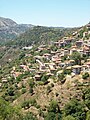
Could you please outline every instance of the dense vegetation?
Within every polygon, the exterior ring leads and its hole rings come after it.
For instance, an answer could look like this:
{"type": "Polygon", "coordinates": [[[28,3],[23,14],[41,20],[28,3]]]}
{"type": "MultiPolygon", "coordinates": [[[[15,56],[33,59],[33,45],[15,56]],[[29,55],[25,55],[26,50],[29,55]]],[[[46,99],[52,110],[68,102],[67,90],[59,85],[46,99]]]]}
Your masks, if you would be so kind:
{"type": "MultiPolygon", "coordinates": [[[[80,101],[76,99],[73,99],[71,100],[67,103],[66,104],[62,110],[60,109],[59,104],[57,101],[53,100],[50,103],[50,104],[47,109],[47,113],[45,114],[40,108],[39,111],[39,115],[45,118],[45,120],[89,120],[90,114],[90,100],[89,102],[90,98],[90,89],[86,88],[85,90],[84,88],[84,92],[82,92],[83,101],[80,101]]],[[[0,120],[10,120],[8,119],[13,120],[37,120],[37,117],[31,113],[29,112],[28,111],[25,115],[24,112],[22,115],[21,110],[22,109],[18,106],[19,107],[14,107],[11,105],[6,101],[2,98],[0,96],[0,120]]],[[[28,109],[30,104],[32,105],[36,105],[37,104],[35,100],[32,100],[25,102],[21,105],[26,109],[28,109]]]]}
{"type": "Polygon", "coordinates": [[[8,45],[24,46],[29,46],[33,44],[42,44],[49,43],[50,44],[52,42],[62,38],[62,37],[66,35],[66,36],[70,34],[75,30],[76,30],[76,28],[72,29],[66,28],[52,28],[39,26],[35,26],[32,30],[29,30],[25,32],[25,33],[20,35],[17,39],[8,43],[8,45]]]}

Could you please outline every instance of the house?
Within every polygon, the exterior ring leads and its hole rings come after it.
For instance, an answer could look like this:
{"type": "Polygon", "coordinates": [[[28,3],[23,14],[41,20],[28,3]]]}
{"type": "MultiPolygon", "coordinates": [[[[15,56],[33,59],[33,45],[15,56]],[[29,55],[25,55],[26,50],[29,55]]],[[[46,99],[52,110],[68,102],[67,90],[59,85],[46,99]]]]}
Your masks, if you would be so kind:
{"type": "Polygon", "coordinates": [[[40,80],[41,76],[38,74],[37,74],[34,76],[35,80],[38,80],[36,81],[40,80]]]}
{"type": "Polygon", "coordinates": [[[20,65],[21,69],[22,67],[24,71],[29,71],[29,67],[25,65],[20,65]]]}
{"type": "Polygon", "coordinates": [[[82,64],[82,70],[83,72],[87,72],[88,70],[88,66],[84,64],[83,66],[82,64]]]}
{"type": "Polygon", "coordinates": [[[51,63],[49,64],[49,68],[51,72],[52,74],[56,69],[55,70],[56,66],[55,63],[51,63]]]}
{"type": "Polygon", "coordinates": [[[11,71],[12,76],[16,79],[18,76],[22,74],[23,73],[19,72],[11,71]]]}
{"type": "Polygon", "coordinates": [[[2,78],[2,83],[7,83],[9,81],[5,78],[2,78]]]}
{"type": "Polygon", "coordinates": [[[87,62],[90,62],[90,59],[87,59],[87,62]]]}
{"type": "Polygon", "coordinates": [[[69,66],[73,66],[75,63],[75,61],[73,60],[69,60],[69,66]]]}
{"type": "Polygon", "coordinates": [[[41,64],[39,70],[41,71],[45,71],[46,67],[45,68],[45,64],[41,64]]]}
{"type": "Polygon", "coordinates": [[[43,63],[38,59],[36,59],[36,62],[38,62],[40,67],[39,68],[40,71],[45,71],[46,68],[44,63],[43,63]]]}
{"type": "Polygon", "coordinates": [[[89,23],[86,25],[87,29],[90,29],[90,23],[89,23]]]}
{"type": "Polygon", "coordinates": [[[70,66],[65,69],[67,70],[71,70],[73,68],[70,66]]]}
{"type": "Polygon", "coordinates": [[[32,49],[33,46],[27,46],[29,47],[26,46],[21,49],[28,50],[32,49]]]}
{"type": "Polygon", "coordinates": [[[55,51],[51,51],[51,55],[55,55],[57,53],[55,51]]]}
{"type": "Polygon", "coordinates": [[[84,55],[85,54],[88,56],[90,56],[90,51],[84,51],[84,55]]]}
{"type": "Polygon", "coordinates": [[[63,73],[63,70],[59,70],[56,75],[57,77],[58,75],[63,73]]]}
{"type": "Polygon", "coordinates": [[[41,51],[46,49],[46,45],[41,45],[38,47],[38,51],[41,51]]]}
{"type": "Polygon", "coordinates": [[[73,67],[72,65],[72,72],[76,74],[80,74],[82,66],[78,65],[74,65],[73,67]]]}
{"type": "Polygon", "coordinates": [[[62,62],[58,65],[62,68],[66,67],[66,64],[63,62],[62,62]]]}
{"type": "Polygon", "coordinates": [[[70,54],[70,50],[65,49],[64,51],[64,55],[69,55],[70,54]]]}
{"type": "Polygon", "coordinates": [[[47,76],[49,77],[54,75],[53,74],[49,72],[45,75],[47,76]]]}
{"type": "Polygon", "coordinates": [[[72,34],[74,36],[75,36],[79,33],[77,31],[72,34]]]}
{"type": "Polygon", "coordinates": [[[42,59],[42,56],[37,55],[33,57],[36,59],[37,61],[37,59],[40,60],[42,59]]]}
{"type": "Polygon", "coordinates": [[[29,70],[31,73],[35,73],[36,70],[34,68],[30,68],[29,70]]]}
{"type": "Polygon", "coordinates": [[[90,43],[89,42],[85,44],[84,43],[84,47],[86,47],[89,51],[90,49],[90,43]]]}
{"type": "Polygon", "coordinates": [[[77,41],[76,42],[76,46],[78,47],[82,47],[83,45],[83,41],[81,40],[77,41]]]}
{"type": "Polygon", "coordinates": [[[61,47],[65,47],[66,46],[66,42],[65,41],[61,41],[59,45],[61,47]]]}
{"type": "Polygon", "coordinates": [[[90,44],[85,44],[83,48],[83,54],[88,55],[86,56],[90,56],[90,44]]]}
{"type": "Polygon", "coordinates": [[[32,57],[32,55],[30,54],[25,54],[25,57],[32,57]]]}
{"type": "Polygon", "coordinates": [[[53,58],[51,59],[54,63],[58,58],[58,56],[56,55],[51,57],[53,58]]]}
{"type": "Polygon", "coordinates": [[[57,59],[56,59],[55,63],[57,66],[61,63],[61,59],[59,58],[57,59]]]}
{"type": "Polygon", "coordinates": [[[72,53],[77,52],[77,49],[76,48],[72,48],[71,50],[70,48],[70,55],[72,55],[72,53]]]}
{"type": "Polygon", "coordinates": [[[68,38],[64,39],[64,40],[67,45],[73,43],[74,42],[74,38],[68,38]]]}
{"type": "Polygon", "coordinates": [[[60,42],[58,41],[53,43],[55,46],[60,46],[60,42]]]}
{"type": "Polygon", "coordinates": [[[85,65],[87,65],[89,71],[90,69],[90,62],[86,62],[85,65]]]}
{"type": "Polygon", "coordinates": [[[46,53],[42,56],[45,58],[49,60],[50,58],[51,60],[51,54],[47,53],[46,53]]]}
{"type": "Polygon", "coordinates": [[[84,52],[83,49],[78,49],[77,52],[79,52],[81,55],[82,56],[84,52]]]}
{"type": "Polygon", "coordinates": [[[83,35],[83,37],[86,37],[88,34],[88,32],[84,32],[83,35]]]}

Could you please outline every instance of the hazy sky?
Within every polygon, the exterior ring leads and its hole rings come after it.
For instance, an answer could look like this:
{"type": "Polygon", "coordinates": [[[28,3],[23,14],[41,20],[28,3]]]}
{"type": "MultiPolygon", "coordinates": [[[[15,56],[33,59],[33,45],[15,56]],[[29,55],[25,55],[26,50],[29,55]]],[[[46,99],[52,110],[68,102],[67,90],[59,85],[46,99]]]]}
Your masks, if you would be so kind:
{"type": "Polygon", "coordinates": [[[10,18],[14,20],[18,23],[24,23],[36,25],[53,26],[71,27],[76,26],[81,26],[87,24],[90,20],[90,0],[0,0],[0,16],[3,17],[10,18]]]}

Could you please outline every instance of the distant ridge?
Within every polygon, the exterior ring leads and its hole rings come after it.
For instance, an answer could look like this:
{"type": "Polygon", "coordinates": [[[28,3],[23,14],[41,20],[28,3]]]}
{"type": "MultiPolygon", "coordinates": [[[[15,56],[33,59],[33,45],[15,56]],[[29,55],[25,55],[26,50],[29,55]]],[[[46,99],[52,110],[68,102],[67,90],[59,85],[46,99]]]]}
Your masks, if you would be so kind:
{"type": "Polygon", "coordinates": [[[6,18],[0,17],[0,27],[8,27],[6,26],[10,27],[8,26],[14,26],[18,24],[14,21],[8,18],[6,18]]]}
{"type": "Polygon", "coordinates": [[[33,28],[34,26],[35,25],[27,24],[18,24],[14,21],[8,18],[6,18],[0,17],[0,43],[3,43],[9,40],[15,39],[16,37],[22,33],[23,33],[29,29],[33,28]]]}

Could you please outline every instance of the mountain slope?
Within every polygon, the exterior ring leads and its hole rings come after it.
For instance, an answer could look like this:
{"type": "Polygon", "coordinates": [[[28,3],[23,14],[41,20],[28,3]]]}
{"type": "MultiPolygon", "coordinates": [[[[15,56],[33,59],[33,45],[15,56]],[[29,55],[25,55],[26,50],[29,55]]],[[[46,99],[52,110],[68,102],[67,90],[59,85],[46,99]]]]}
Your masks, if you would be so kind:
{"type": "Polygon", "coordinates": [[[43,43],[41,44],[50,43],[51,41],[55,41],[61,38],[66,35],[71,34],[74,30],[75,29],[62,28],[58,28],[46,27],[40,26],[37,26],[33,27],[33,29],[28,30],[24,33],[20,35],[20,36],[16,38],[17,39],[12,42],[13,43],[10,42],[9,44],[13,44],[17,46],[26,46],[34,44],[39,44],[43,43]]]}
{"type": "MultiPolygon", "coordinates": [[[[12,43],[18,46],[23,46],[31,44],[36,44],[31,49],[23,49],[15,47],[0,46],[0,83],[0,113],[1,111],[0,118],[5,119],[11,118],[9,120],[24,120],[28,119],[33,120],[67,120],[65,119],[72,120],[87,120],[87,114],[89,117],[90,113],[90,71],[89,69],[90,55],[84,53],[83,46],[75,43],[82,39],[84,44],[89,43],[88,41],[89,33],[89,29],[85,26],[78,29],[60,29],[44,27],[37,26],[32,29],[22,34],[16,39],[12,41],[12,43]],[[62,44],[62,40],[67,41],[67,37],[70,38],[74,38],[64,46],[59,45],[62,44]],[[52,44],[41,45],[37,45],[37,44],[48,43],[55,40],[58,42],[52,42],[52,44]],[[80,68],[81,73],[76,73],[74,69],[80,68]],[[75,47],[78,54],[75,52],[71,53],[70,51],[75,51],[75,47]],[[36,117],[36,119],[32,118],[31,113],[36,117]],[[75,61],[80,60],[80,65],[75,61]],[[87,32],[86,36],[82,36],[87,32]],[[20,117],[22,113],[22,118],[20,117]],[[87,41],[83,40],[87,39],[87,41]],[[56,43],[60,42],[60,44],[56,43]],[[69,61],[74,61],[72,62],[69,61]]],[[[11,41],[10,44],[11,45],[11,41]]]]}
{"type": "Polygon", "coordinates": [[[9,40],[14,39],[20,34],[33,27],[33,25],[29,24],[18,24],[12,20],[7,18],[4,18],[0,17],[0,42],[2,43],[3,41],[3,43],[9,40]]]}
{"type": "Polygon", "coordinates": [[[8,18],[6,18],[0,17],[0,27],[7,27],[17,25],[17,23],[12,20],[8,18]]]}

